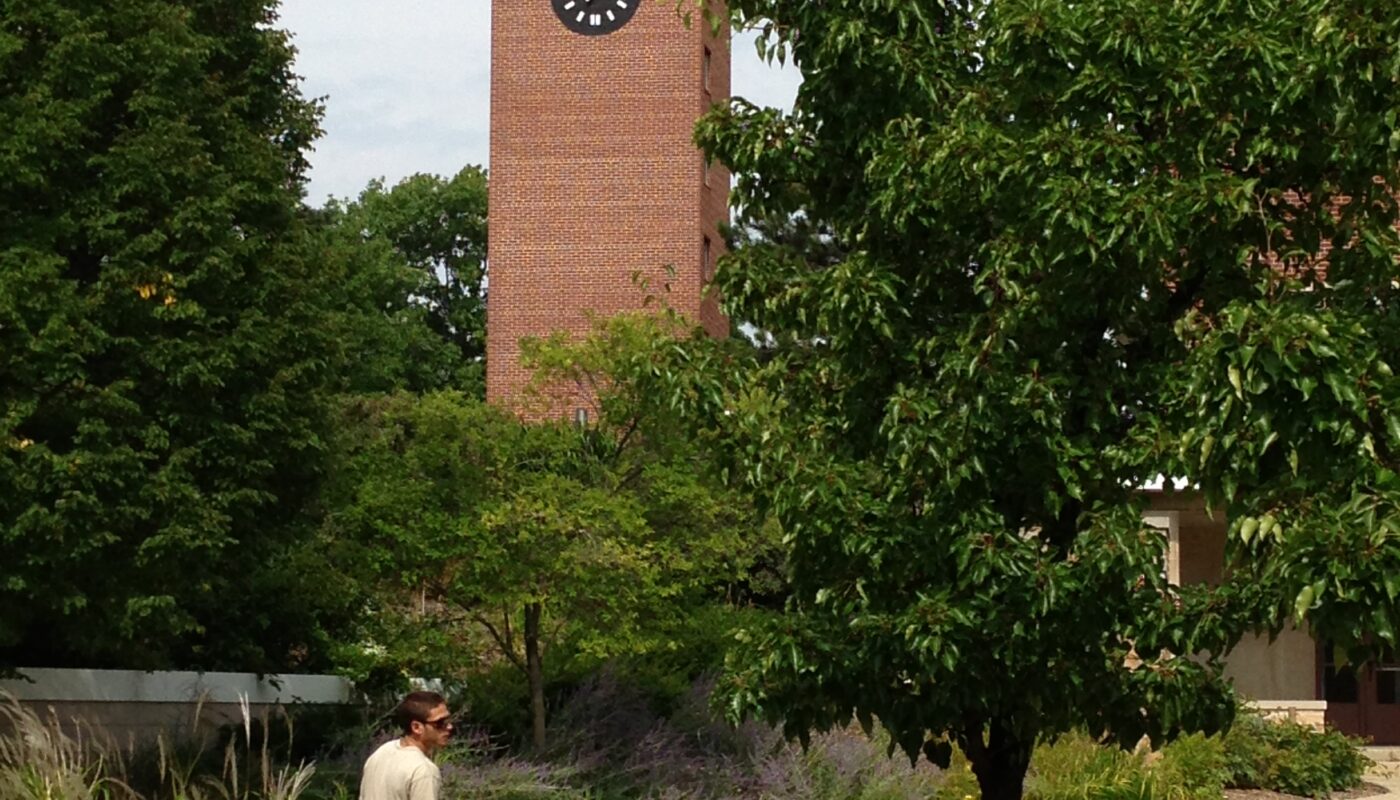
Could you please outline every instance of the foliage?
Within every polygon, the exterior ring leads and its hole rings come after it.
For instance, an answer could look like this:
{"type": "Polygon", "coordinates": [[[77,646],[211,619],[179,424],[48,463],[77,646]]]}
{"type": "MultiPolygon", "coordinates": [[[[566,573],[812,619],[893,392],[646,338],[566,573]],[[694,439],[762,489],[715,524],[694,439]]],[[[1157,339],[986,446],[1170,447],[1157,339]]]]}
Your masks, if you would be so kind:
{"type": "Polygon", "coordinates": [[[978,781],[967,758],[960,750],[955,749],[950,757],[948,767],[943,769],[943,774],[934,796],[935,800],[979,800],[980,792],[978,781]]]}
{"type": "Polygon", "coordinates": [[[48,723],[7,695],[0,694],[0,748],[0,796],[17,800],[104,800],[114,786],[104,767],[106,762],[100,757],[93,758],[89,744],[65,733],[56,724],[48,723]]]}
{"type": "Polygon", "coordinates": [[[484,169],[470,165],[451,178],[418,174],[390,187],[373,180],[355,201],[332,201],[317,215],[325,263],[343,275],[330,287],[343,309],[336,335],[346,355],[343,388],[351,392],[458,390],[477,397],[484,392],[485,283],[487,180],[484,169]]]}
{"type": "Polygon", "coordinates": [[[885,758],[885,744],[849,730],[816,737],[812,748],[805,752],[783,742],[779,731],[753,722],[734,728],[712,709],[709,681],[698,681],[669,713],[660,714],[644,694],[614,673],[604,673],[580,685],[551,719],[550,748],[529,761],[488,749],[478,740],[461,743],[444,768],[445,797],[534,797],[649,798],[707,800],[762,798],[769,800],[918,800],[933,796],[943,778],[927,764],[917,768],[885,758]]]}
{"type": "Polygon", "coordinates": [[[1293,721],[1267,719],[1255,713],[1244,713],[1222,741],[1227,761],[1230,785],[1242,788],[1262,788],[1289,794],[1324,798],[1335,792],[1357,788],[1372,763],[1360,748],[1361,743],[1333,730],[1321,732],[1293,721]]]}
{"type": "Polygon", "coordinates": [[[735,478],[778,518],[789,540],[792,593],[783,619],[752,629],[734,653],[726,690],[734,714],[761,714],[797,737],[878,718],[904,752],[946,762],[954,741],[965,751],[989,799],[1018,798],[1034,742],[1076,728],[1110,732],[1121,744],[1223,727],[1233,713],[1219,658],[1249,628],[1277,628],[1290,616],[1355,650],[1394,642],[1400,553],[1399,409],[1396,198],[1399,6],[1369,0],[1227,0],[1220,2],[997,0],[947,2],[733,0],[736,23],[763,28],[763,46],[795,61],[805,78],[791,114],[737,102],[702,121],[698,141],[738,175],[739,224],[803,215],[842,257],[836,264],[802,249],[755,242],[723,258],[716,279],[731,318],[751,325],[768,346],[762,358],[745,358],[720,345],[694,341],[653,391],[702,418],[735,478]],[[1143,525],[1137,488],[1160,474],[1185,479],[1232,521],[1227,579],[1221,586],[1169,587],[1162,573],[1164,538],[1143,525]]]}
{"type": "Polygon", "coordinates": [[[1214,800],[1220,796],[1221,789],[1229,784],[1230,774],[1224,745],[1220,736],[1207,737],[1199,732],[1181,737],[1170,743],[1161,752],[1162,758],[1154,767],[1159,776],[1159,783],[1177,792],[1176,796],[1193,800],[1214,800]]]}
{"type": "MultiPolygon", "coordinates": [[[[666,717],[693,700],[695,682],[718,673],[735,630],[747,615],[759,612],[715,602],[699,602],[688,605],[683,616],[672,623],[658,626],[652,637],[666,645],[613,657],[600,667],[596,660],[570,650],[570,641],[560,641],[552,647],[550,667],[545,677],[546,707],[554,709],[602,678],[627,687],[655,716],[666,717]]],[[[520,681],[518,669],[506,662],[474,671],[452,695],[453,706],[463,708],[474,727],[493,742],[512,743],[529,741],[530,687],[520,681]]],[[[557,735],[572,738],[568,724],[555,720],[550,727],[557,735]]],[[[557,752],[560,743],[551,741],[549,749],[557,752]]]]}
{"type": "Polygon", "coordinates": [[[1218,741],[1197,734],[1172,743],[1155,758],[1143,750],[1128,751],[1100,743],[1081,733],[1073,733],[1036,749],[1026,787],[1027,795],[1040,800],[1220,800],[1223,786],[1223,757],[1218,741]]]}
{"type": "Polygon", "coordinates": [[[101,4],[37,0],[0,6],[0,280],[0,606],[0,661],[34,666],[217,667],[271,671],[324,664],[323,606],[335,600],[309,591],[297,566],[305,506],[322,467],[322,388],[333,351],[322,321],[318,264],[308,254],[299,213],[307,147],[318,133],[319,107],[300,95],[286,33],[274,28],[274,0],[117,0],[101,4]]]}
{"type": "Polygon", "coordinates": [[[1069,734],[1049,745],[1038,748],[1034,756],[1026,787],[1027,795],[1038,800],[1079,800],[1098,799],[1147,800],[1158,796],[1159,787],[1142,754],[1104,746],[1081,734],[1069,734]]]}
{"type": "Polygon", "coordinates": [[[663,333],[658,324],[620,318],[579,347],[547,342],[535,350],[542,382],[591,379],[596,412],[589,428],[548,420],[526,424],[507,412],[455,393],[357,399],[349,405],[339,448],[337,485],[328,496],[330,537],[343,543],[342,562],[365,565],[387,588],[380,601],[389,620],[410,616],[408,627],[427,631],[444,643],[438,654],[457,657],[450,643],[488,635],[499,658],[519,669],[530,684],[535,743],[542,744],[546,679],[542,665],[557,642],[568,643],[559,652],[594,663],[619,655],[680,649],[695,604],[725,601],[770,540],[749,507],[722,491],[706,471],[704,458],[667,419],[648,413],[660,404],[633,391],[618,360],[640,358],[663,333]]]}
{"type": "MultiPolygon", "coordinates": [[[[297,800],[307,793],[316,770],[306,762],[293,766],[276,762],[267,746],[254,747],[253,720],[245,708],[242,730],[247,733],[243,741],[230,740],[212,770],[207,768],[208,754],[202,746],[188,747],[161,735],[148,755],[124,750],[98,732],[79,726],[77,734],[68,732],[55,716],[45,720],[7,695],[0,695],[0,795],[10,800],[149,800],[169,797],[184,800],[297,800]],[[147,776],[135,775],[130,764],[147,755],[152,766],[147,776]]],[[[265,732],[269,721],[264,717],[259,728],[265,732]]]]}
{"type": "MultiPolygon", "coordinates": [[[[1331,792],[1356,788],[1370,763],[1356,742],[1334,732],[1320,733],[1300,724],[1266,719],[1251,711],[1243,711],[1228,734],[1207,737],[1199,732],[1178,738],[1155,754],[1141,748],[1128,751],[1095,741],[1083,733],[1072,733],[1036,748],[1026,784],[1026,794],[1038,800],[1103,800],[1107,798],[1139,798],[1143,800],[1219,800],[1224,788],[1265,789],[1288,794],[1327,797],[1331,792]]],[[[966,800],[981,797],[976,781],[962,752],[956,750],[938,791],[939,800],[966,800]]]]}
{"type": "Polygon", "coordinates": [[[628,601],[654,598],[668,590],[661,582],[666,555],[653,552],[641,512],[626,496],[616,500],[606,488],[586,485],[586,436],[564,425],[523,425],[505,412],[454,393],[439,393],[418,397],[406,395],[363,401],[356,410],[370,416],[360,439],[348,444],[346,500],[331,522],[358,546],[355,558],[366,559],[389,581],[431,601],[419,613],[491,626],[507,659],[520,660],[521,607],[538,599],[566,621],[575,611],[598,652],[634,647],[640,607],[628,601]]]}
{"type": "Polygon", "coordinates": [[[443,769],[443,796],[455,800],[568,800],[590,800],[599,796],[585,788],[579,788],[569,783],[570,775],[568,769],[560,769],[507,756],[479,758],[447,765],[443,769]]]}

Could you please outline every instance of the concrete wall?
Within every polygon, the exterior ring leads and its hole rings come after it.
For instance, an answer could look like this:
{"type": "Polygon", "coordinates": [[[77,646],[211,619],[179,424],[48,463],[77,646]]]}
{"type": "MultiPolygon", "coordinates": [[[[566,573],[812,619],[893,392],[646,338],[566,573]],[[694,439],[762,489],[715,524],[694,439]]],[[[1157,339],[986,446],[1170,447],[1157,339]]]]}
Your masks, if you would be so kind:
{"type": "Polygon", "coordinates": [[[15,697],[23,706],[70,729],[81,727],[112,738],[121,745],[148,743],[164,732],[170,738],[187,738],[231,724],[242,724],[245,712],[254,720],[273,714],[278,707],[296,704],[342,705],[357,702],[351,683],[335,676],[260,676],[243,673],[148,672],[101,670],[21,669],[22,680],[0,680],[0,694],[15,697]]]}
{"type": "Polygon", "coordinates": [[[1271,644],[1266,637],[1246,637],[1230,655],[1227,661],[1226,674],[1233,679],[1239,692],[1252,700],[1309,701],[1317,699],[1316,668],[1316,645],[1311,636],[1290,626],[1271,644]]]}
{"type": "MultiPolygon", "coordinates": [[[[1316,678],[1316,646],[1311,636],[1290,626],[1271,644],[1266,637],[1245,637],[1227,659],[1226,674],[1233,680],[1238,691],[1266,711],[1296,718],[1309,723],[1320,716],[1326,705],[1318,697],[1316,678]]],[[[1218,584],[1222,576],[1228,523],[1223,513],[1208,510],[1199,494],[1189,491],[1161,492],[1149,492],[1148,523],[1166,528],[1162,520],[1170,519],[1173,523],[1172,548],[1168,555],[1170,569],[1183,585],[1198,583],[1218,584]]]]}

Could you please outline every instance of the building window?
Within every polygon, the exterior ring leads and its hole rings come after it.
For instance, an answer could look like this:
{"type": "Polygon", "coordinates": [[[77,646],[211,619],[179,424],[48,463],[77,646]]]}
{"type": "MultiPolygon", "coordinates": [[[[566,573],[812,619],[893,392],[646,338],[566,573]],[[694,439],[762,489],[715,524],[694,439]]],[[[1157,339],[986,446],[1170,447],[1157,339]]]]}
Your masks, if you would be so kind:
{"type": "Polygon", "coordinates": [[[1400,659],[1397,659],[1394,649],[1390,647],[1384,647],[1376,661],[1371,665],[1376,685],[1376,704],[1381,705],[1400,705],[1400,659]]]}
{"type": "Polygon", "coordinates": [[[711,83],[711,76],[712,54],[710,48],[707,46],[703,48],[702,65],[702,88],[707,94],[712,92],[711,83]]]}
{"type": "Polygon", "coordinates": [[[711,281],[714,276],[714,267],[712,257],[712,251],[711,240],[709,236],[704,236],[702,240],[701,263],[701,274],[702,282],[707,283],[711,281]]]}

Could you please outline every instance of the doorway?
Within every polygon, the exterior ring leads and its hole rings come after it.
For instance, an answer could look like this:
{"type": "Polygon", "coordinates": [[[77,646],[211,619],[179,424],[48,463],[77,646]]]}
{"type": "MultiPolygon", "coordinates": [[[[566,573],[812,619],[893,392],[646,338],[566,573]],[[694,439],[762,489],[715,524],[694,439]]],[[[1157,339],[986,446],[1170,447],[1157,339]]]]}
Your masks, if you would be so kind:
{"type": "Polygon", "coordinates": [[[1400,661],[1389,647],[1377,660],[1359,666],[1345,663],[1339,659],[1335,648],[1325,642],[1320,648],[1320,695],[1327,703],[1325,722],[1343,733],[1368,739],[1375,745],[1400,745],[1400,661]]]}

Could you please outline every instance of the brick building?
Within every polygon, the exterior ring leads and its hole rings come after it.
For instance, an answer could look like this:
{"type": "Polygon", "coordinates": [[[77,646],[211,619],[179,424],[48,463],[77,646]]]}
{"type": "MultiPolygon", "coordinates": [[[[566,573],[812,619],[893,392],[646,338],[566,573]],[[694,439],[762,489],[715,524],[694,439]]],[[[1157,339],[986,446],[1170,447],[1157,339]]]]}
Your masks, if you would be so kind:
{"type": "Polygon", "coordinates": [[[730,58],[727,27],[716,31],[699,14],[687,21],[672,2],[647,0],[495,0],[492,15],[491,150],[487,395],[492,402],[508,402],[530,378],[519,359],[519,339],[566,331],[577,335],[589,329],[591,315],[605,316],[641,307],[649,293],[719,336],[728,326],[703,288],[722,247],[718,226],[727,216],[729,175],[720,165],[707,165],[692,140],[695,122],[713,103],[729,98],[730,58]]]}

